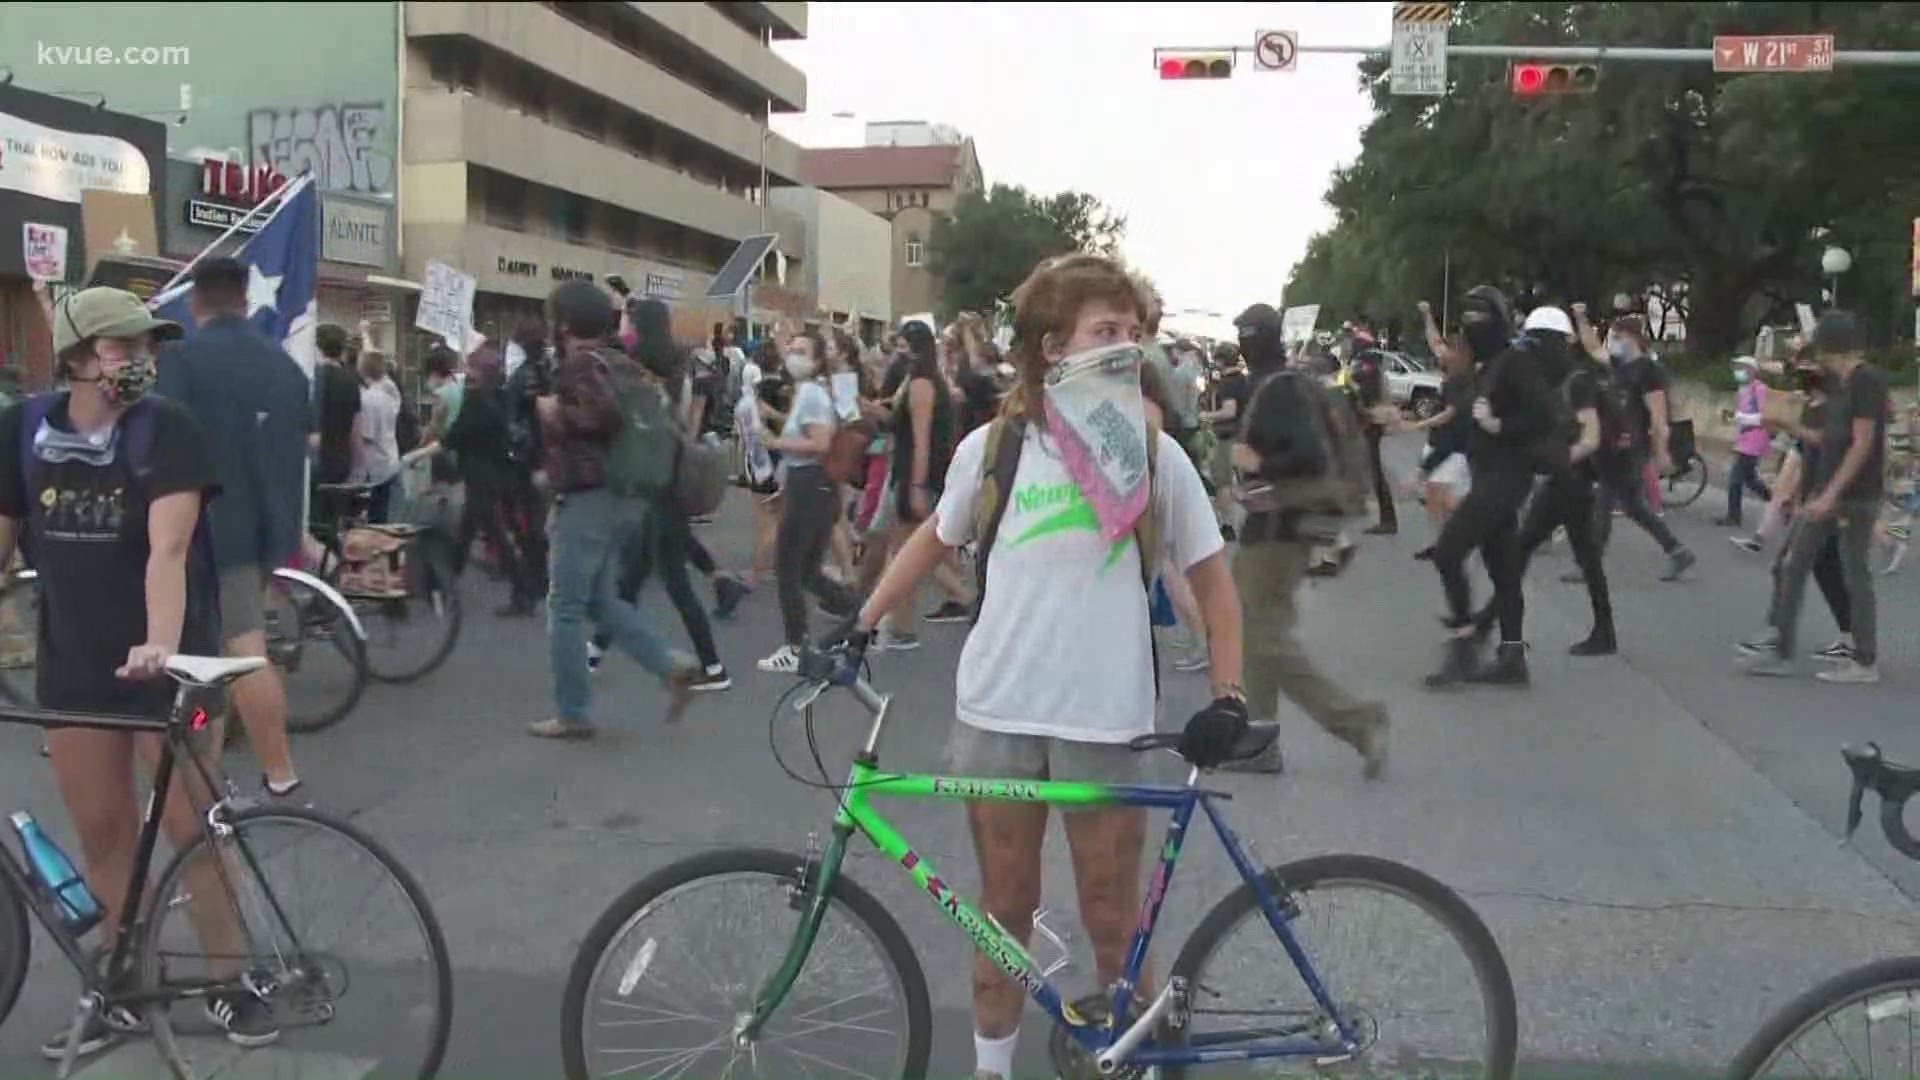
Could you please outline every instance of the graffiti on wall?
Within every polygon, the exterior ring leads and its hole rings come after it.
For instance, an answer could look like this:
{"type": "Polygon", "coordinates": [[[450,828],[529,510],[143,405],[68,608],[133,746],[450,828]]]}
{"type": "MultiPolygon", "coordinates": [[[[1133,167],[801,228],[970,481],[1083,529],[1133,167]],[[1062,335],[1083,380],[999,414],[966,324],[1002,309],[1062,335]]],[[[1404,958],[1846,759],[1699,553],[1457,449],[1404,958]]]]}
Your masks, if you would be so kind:
{"type": "Polygon", "coordinates": [[[254,164],[267,163],[290,178],[311,170],[321,189],[367,193],[390,193],[393,176],[392,133],[386,104],[344,102],[282,108],[254,109],[248,116],[249,146],[254,164]]]}

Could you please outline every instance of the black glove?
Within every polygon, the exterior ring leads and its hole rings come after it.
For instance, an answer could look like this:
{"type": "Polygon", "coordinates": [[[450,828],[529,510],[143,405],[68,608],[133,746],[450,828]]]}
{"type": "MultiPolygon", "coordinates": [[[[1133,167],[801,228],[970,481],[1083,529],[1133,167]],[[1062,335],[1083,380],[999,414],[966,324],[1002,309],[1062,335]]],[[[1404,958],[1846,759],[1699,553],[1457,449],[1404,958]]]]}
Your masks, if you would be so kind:
{"type": "Polygon", "coordinates": [[[1181,756],[1191,764],[1202,769],[1212,768],[1227,760],[1249,729],[1250,724],[1245,701],[1235,697],[1219,697],[1192,717],[1183,730],[1177,749],[1181,756]]]}
{"type": "Polygon", "coordinates": [[[856,665],[863,661],[873,633],[858,628],[858,613],[839,622],[818,641],[820,652],[845,656],[847,660],[856,665]]]}

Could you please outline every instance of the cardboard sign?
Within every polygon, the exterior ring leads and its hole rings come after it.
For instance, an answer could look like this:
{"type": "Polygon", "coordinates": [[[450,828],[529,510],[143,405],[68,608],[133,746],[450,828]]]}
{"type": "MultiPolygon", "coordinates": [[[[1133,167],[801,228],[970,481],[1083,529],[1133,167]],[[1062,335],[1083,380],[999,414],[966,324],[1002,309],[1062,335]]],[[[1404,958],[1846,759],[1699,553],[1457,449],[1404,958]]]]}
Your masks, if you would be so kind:
{"type": "Polygon", "coordinates": [[[23,262],[28,277],[35,281],[66,281],[68,230],[63,226],[51,225],[23,222],[23,262]]]}
{"type": "Polygon", "coordinates": [[[438,335],[451,345],[458,346],[466,342],[471,326],[476,280],[444,263],[430,259],[426,266],[425,282],[419,298],[415,325],[438,335]]]}

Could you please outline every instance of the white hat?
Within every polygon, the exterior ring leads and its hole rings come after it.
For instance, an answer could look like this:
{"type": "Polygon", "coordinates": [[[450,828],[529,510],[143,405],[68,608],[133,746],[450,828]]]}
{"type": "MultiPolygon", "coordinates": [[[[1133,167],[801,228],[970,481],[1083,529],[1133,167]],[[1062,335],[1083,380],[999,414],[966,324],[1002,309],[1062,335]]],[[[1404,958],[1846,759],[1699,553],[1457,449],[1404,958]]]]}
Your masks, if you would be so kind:
{"type": "Polygon", "coordinates": [[[1731,363],[1734,368],[1745,367],[1758,370],[1759,364],[1756,358],[1750,355],[1744,355],[1733,358],[1731,363]]]}
{"type": "Polygon", "coordinates": [[[1541,304],[1528,313],[1523,325],[1523,331],[1542,330],[1555,332],[1571,338],[1574,334],[1574,328],[1566,313],[1559,306],[1541,304]]]}

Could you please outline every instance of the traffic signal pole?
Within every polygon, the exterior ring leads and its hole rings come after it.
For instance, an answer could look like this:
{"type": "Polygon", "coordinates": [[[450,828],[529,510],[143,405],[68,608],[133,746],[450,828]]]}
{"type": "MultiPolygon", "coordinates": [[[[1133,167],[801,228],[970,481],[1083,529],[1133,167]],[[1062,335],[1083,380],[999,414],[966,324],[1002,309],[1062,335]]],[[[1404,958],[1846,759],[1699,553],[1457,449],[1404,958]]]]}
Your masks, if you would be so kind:
{"type": "MultiPolygon", "coordinates": [[[[1711,47],[1693,48],[1630,46],[1555,46],[1461,45],[1448,43],[1446,52],[1449,57],[1471,57],[1542,61],[1611,61],[1657,63],[1713,63],[1714,51],[1711,47]]],[[[1836,50],[1832,53],[1834,65],[1879,66],[1920,66],[1920,50],[1836,50]]],[[[1391,53],[1390,45],[1318,45],[1303,43],[1296,46],[1298,53],[1366,55],[1391,53]]],[[[1155,50],[1165,52],[1253,53],[1253,47],[1238,45],[1185,46],[1155,50]]]]}

